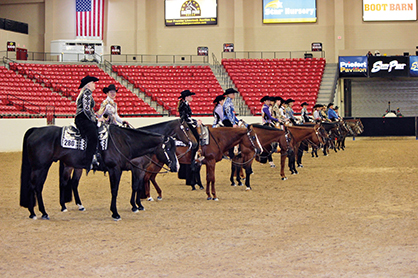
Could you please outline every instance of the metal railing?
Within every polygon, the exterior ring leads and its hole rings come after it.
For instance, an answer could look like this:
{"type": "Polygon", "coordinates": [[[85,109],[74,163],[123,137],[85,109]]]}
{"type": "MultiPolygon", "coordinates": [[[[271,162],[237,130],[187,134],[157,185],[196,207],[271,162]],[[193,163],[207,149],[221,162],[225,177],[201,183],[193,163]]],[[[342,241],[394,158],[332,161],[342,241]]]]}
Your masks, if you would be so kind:
{"type": "Polygon", "coordinates": [[[103,60],[107,60],[113,63],[129,63],[152,64],[202,64],[209,63],[209,59],[208,56],[192,55],[163,55],[141,54],[128,54],[116,55],[106,54],[102,56],[103,60]]]}
{"type": "Polygon", "coordinates": [[[237,51],[235,52],[221,52],[221,59],[275,59],[298,58],[304,58],[311,55],[311,58],[325,58],[325,51],[237,51]]]}
{"type": "Polygon", "coordinates": [[[40,115],[41,113],[41,107],[35,104],[23,99],[16,96],[12,94],[7,94],[6,97],[6,104],[9,105],[13,105],[19,110],[23,112],[27,112],[36,114],[40,115]]]}

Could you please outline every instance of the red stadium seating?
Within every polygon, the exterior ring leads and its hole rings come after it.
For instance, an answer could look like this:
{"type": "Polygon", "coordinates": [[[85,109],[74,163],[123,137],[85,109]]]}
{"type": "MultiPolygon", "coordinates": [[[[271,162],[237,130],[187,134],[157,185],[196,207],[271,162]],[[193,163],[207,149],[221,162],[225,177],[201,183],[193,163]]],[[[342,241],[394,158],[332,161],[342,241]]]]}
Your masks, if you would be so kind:
{"type": "MultiPolygon", "coordinates": [[[[102,91],[103,88],[113,83],[119,89],[116,101],[118,104],[120,115],[135,114],[140,114],[144,111],[148,114],[157,114],[156,110],[150,106],[137,96],[127,89],[101,69],[95,65],[88,65],[48,64],[34,64],[30,63],[24,64],[11,63],[10,68],[17,71],[20,75],[27,75],[28,78],[35,79],[36,83],[26,79],[29,84],[37,85],[46,90],[48,98],[52,98],[52,96],[57,96],[61,98],[59,102],[48,103],[48,105],[55,105],[56,114],[66,114],[73,115],[75,112],[75,101],[78,95],[79,91],[78,87],[82,78],[88,74],[98,77],[100,79],[96,84],[96,90],[92,93],[96,103],[96,110],[100,108],[100,103],[104,100],[106,96],[102,91]],[[126,110],[123,104],[120,104],[128,97],[131,101],[130,109],[126,110]],[[46,89],[38,84],[42,84],[50,89],[46,89]],[[57,93],[51,93],[52,88],[57,93]]],[[[25,94],[32,89],[27,88],[24,92],[25,94]]]]}
{"type": "Polygon", "coordinates": [[[305,101],[309,104],[308,109],[312,109],[313,105],[315,104],[325,65],[325,59],[321,59],[314,58],[312,59],[223,59],[222,64],[228,73],[244,100],[251,110],[253,114],[258,114],[261,106],[260,99],[265,95],[276,96],[280,96],[285,99],[292,98],[295,100],[294,111],[299,113],[301,109],[300,104],[305,101]]]}
{"type": "Polygon", "coordinates": [[[183,90],[188,89],[197,94],[190,106],[195,114],[212,114],[213,106],[212,102],[215,97],[224,92],[209,66],[124,66],[113,66],[113,70],[120,76],[126,79],[136,87],[140,89],[144,92],[160,105],[175,115],[177,114],[178,97],[183,90]]]}

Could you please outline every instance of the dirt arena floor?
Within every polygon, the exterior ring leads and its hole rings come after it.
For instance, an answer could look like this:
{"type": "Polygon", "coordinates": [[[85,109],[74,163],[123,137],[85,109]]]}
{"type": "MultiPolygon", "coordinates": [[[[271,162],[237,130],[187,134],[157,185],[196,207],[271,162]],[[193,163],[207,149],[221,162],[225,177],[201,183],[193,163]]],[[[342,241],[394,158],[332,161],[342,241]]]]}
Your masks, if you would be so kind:
{"type": "MultiPolygon", "coordinates": [[[[74,203],[68,204],[69,212],[61,213],[58,201],[58,164],[53,164],[44,188],[44,198],[51,220],[30,220],[28,210],[19,206],[20,153],[0,153],[0,277],[418,277],[418,142],[413,138],[358,138],[354,141],[349,138],[346,150],[331,154],[327,157],[312,158],[305,154],[304,166],[299,175],[292,176],[286,181],[279,180],[279,169],[255,163],[252,178],[253,191],[245,191],[245,187],[231,187],[229,181],[229,163],[225,161],[218,163],[216,173],[219,201],[207,201],[205,191],[192,191],[174,173],[159,175],[158,180],[163,189],[163,201],[143,202],[146,210],[136,214],[131,212],[129,203],[130,189],[130,173],[125,172],[122,178],[118,206],[122,221],[112,221],[110,209],[110,192],[108,178],[99,173],[82,176],[80,191],[86,211],[80,213],[74,203]]],[[[156,197],[155,189],[151,194],[156,197]]]]}

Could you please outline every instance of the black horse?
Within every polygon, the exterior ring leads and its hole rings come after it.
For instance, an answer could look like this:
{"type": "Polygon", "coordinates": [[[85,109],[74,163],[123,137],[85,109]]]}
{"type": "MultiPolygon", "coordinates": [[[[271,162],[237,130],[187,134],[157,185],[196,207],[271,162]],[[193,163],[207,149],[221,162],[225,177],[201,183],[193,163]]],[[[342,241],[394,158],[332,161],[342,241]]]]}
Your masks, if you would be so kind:
{"type": "MultiPolygon", "coordinates": [[[[34,208],[37,199],[39,209],[42,214],[42,219],[50,219],[45,210],[42,195],[42,189],[52,162],[61,161],[67,166],[81,169],[83,166],[82,161],[85,155],[85,151],[62,148],[60,143],[62,127],[48,126],[50,127],[32,128],[25,133],[23,144],[21,176],[20,205],[28,209],[30,213],[30,218],[36,219],[34,208]]],[[[109,126],[109,134],[108,149],[101,152],[105,169],[109,172],[109,176],[112,197],[110,209],[112,212],[112,217],[116,220],[120,219],[117,209],[116,202],[121,175],[123,170],[131,170],[135,165],[134,160],[139,157],[151,153],[156,153],[158,149],[163,149],[168,158],[171,172],[177,172],[179,166],[177,158],[175,154],[176,148],[174,139],[158,134],[138,130],[121,128],[116,126],[109,126]]]]}
{"type": "MultiPolygon", "coordinates": [[[[65,203],[71,202],[73,192],[76,205],[77,205],[82,212],[85,209],[81,202],[78,191],[79,180],[80,180],[82,173],[82,169],[75,169],[71,167],[65,167],[61,161],[60,163],[60,199],[61,211],[66,211],[67,209],[65,203]]],[[[161,134],[167,136],[171,136],[189,146],[189,149],[197,147],[197,142],[187,123],[186,123],[180,119],[176,119],[139,128],[137,129],[140,130],[161,134]]],[[[146,164],[151,163],[157,164],[163,166],[165,163],[165,158],[162,153],[156,153],[157,157],[154,159],[148,155],[141,158],[135,159],[135,166],[132,170],[132,197],[131,201],[132,207],[132,211],[136,212],[139,210],[143,210],[143,206],[137,200],[138,208],[135,202],[135,197],[139,190],[144,185],[142,184],[145,168],[146,170],[146,164]]]]}

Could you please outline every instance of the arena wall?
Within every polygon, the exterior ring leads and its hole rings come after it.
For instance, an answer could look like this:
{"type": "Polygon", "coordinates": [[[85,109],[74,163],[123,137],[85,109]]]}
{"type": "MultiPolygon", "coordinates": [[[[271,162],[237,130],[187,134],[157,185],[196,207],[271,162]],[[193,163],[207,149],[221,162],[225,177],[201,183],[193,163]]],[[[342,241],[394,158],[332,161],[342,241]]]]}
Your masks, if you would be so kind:
{"type": "MultiPolygon", "coordinates": [[[[195,26],[167,27],[164,23],[164,1],[146,0],[120,0],[118,1],[107,1],[104,39],[105,53],[109,53],[111,45],[121,45],[123,54],[188,54],[196,54],[197,46],[206,46],[219,58],[224,43],[235,43],[235,51],[300,51],[309,50],[312,42],[322,42],[328,63],[336,62],[339,55],[364,55],[369,51],[379,50],[381,54],[402,55],[404,51],[415,55],[415,47],[418,43],[415,35],[418,30],[417,21],[399,22],[363,22],[362,17],[362,0],[337,0],[317,1],[317,23],[281,24],[262,24],[262,0],[218,0],[218,24],[214,26],[195,26]]],[[[49,0],[1,0],[0,5],[0,16],[29,23],[29,38],[14,37],[17,43],[26,45],[29,51],[50,52],[50,40],[75,39],[75,6],[73,1],[49,0]]],[[[0,51],[6,48],[5,35],[0,33],[0,51]]]]}
{"type": "MultiPolygon", "coordinates": [[[[29,128],[46,126],[46,118],[41,119],[0,119],[0,152],[10,152],[21,151],[24,134],[29,128]]],[[[154,124],[175,119],[175,117],[139,117],[134,118],[123,118],[126,120],[133,126],[138,127],[154,124]]],[[[71,118],[68,118],[62,119],[55,119],[55,126],[63,126],[73,124],[75,119],[71,118]]],[[[258,117],[238,117],[248,123],[259,123],[261,119],[258,117]]],[[[214,117],[194,117],[197,119],[201,119],[204,124],[211,126],[214,117]]]]}

